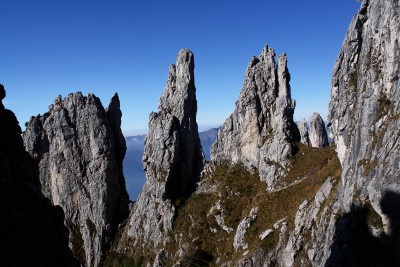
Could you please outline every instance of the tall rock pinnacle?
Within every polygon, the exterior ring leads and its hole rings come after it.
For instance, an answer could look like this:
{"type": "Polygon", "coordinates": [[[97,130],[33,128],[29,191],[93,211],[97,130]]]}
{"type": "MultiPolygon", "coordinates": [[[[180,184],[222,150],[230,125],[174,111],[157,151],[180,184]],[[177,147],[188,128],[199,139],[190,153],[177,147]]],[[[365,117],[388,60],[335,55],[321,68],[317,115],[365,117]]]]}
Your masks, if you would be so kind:
{"type": "Polygon", "coordinates": [[[196,119],[197,108],[196,91],[194,83],[194,55],[187,49],[182,49],[178,55],[176,65],[171,65],[169,71],[167,85],[160,99],[158,113],[152,112],[149,119],[149,132],[145,142],[145,148],[143,159],[147,178],[142,191],[131,213],[127,233],[129,238],[134,240],[134,245],[153,246],[165,242],[172,225],[175,209],[174,204],[190,195],[194,191],[205,161],[201,147],[196,119]]]}
{"type": "Polygon", "coordinates": [[[313,113],[310,120],[310,129],[309,134],[310,146],[315,147],[326,147],[329,145],[327,133],[325,126],[325,124],[322,118],[319,113],[313,113]]]}
{"type": "Polygon", "coordinates": [[[63,100],[59,96],[49,108],[49,112],[42,116],[32,117],[23,136],[26,149],[31,156],[35,158],[39,165],[41,187],[43,194],[51,200],[53,204],[61,206],[65,213],[65,222],[70,231],[70,245],[76,258],[87,266],[97,266],[102,261],[102,256],[110,244],[119,224],[128,211],[128,199],[122,169],[122,161],[125,154],[126,146],[120,129],[121,117],[118,96],[114,95],[107,112],[103,107],[99,99],[91,94],[84,96],[80,93],[70,94],[63,100]]]}
{"type": "Polygon", "coordinates": [[[291,99],[290,86],[290,76],[287,66],[287,54],[279,55],[277,65],[275,59],[275,51],[266,45],[259,57],[253,57],[247,68],[243,86],[233,114],[227,119],[220,129],[216,141],[211,148],[211,161],[226,161],[243,164],[249,169],[255,168],[259,170],[261,179],[266,181],[271,188],[277,178],[285,172],[284,168],[288,163],[288,158],[292,153],[292,147],[291,142],[298,138],[298,131],[293,119],[293,114],[295,106],[295,101],[291,99]]]}

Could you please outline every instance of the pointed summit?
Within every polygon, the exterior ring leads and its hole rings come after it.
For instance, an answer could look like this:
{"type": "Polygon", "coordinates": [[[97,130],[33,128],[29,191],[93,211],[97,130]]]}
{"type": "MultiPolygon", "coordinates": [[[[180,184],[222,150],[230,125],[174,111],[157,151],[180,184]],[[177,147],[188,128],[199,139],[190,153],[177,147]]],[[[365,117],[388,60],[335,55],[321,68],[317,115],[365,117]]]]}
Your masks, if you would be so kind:
{"type": "Polygon", "coordinates": [[[205,162],[201,147],[196,119],[197,108],[196,91],[194,80],[194,55],[187,49],[182,49],[178,54],[176,65],[170,65],[167,83],[159,102],[159,111],[150,113],[149,124],[149,132],[145,142],[145,148],[143,158],[147,179],[142,191],[131,213],[127,233],[129,239],[134,240],[135,244],[139,243],[156,246],[165,242],[168,237],[168,233],[172,228],[172,224],[175,213],[175,204],[189,196],[195,189],[205,162]]]}
{"type": "Polygon", "coordinates": [[[83,266],[96,266],[101,264],[104,252],[109,248],[111,240],[123,218],[128,215],[128,196],[122,171],[122,162],[124,158],[126,146],[120,127],[122,114],[119,108],[119,100],[117,95],[114,96],[109,107],[106,111],[98,98],[92,94],[85,96],[78,92],[69,95],[63,99],[59,95],[55,100],[47,113],[41,116],[32,117],[26,128],[23,138],[27,152],[37,161],[42,193],[54,204],[62,207],[65,213],[65,222],[70,231],[70,245],[75,256],[83,266]]]}
{"type": "Polygon", "coordinates": [[[245,165],[250,171],[254,168],[259,170],[261,179],[267,182],[271,188],[275,179],[282,174],[292,152],[292,147],[291,143],[296,137],[295,131],[296,127],[293,121],[293,114],[295,106],[295,101],[291,99],[290,86],[290,76],[287,66],[287,59],[285,54],[278,56],[278,65],[275,61],[275,51],[266,45],[259,57],[253,57],[248,65],[243,86],[233,114],[227,119],[220,129],[216,141],[211,148],[211,160],[218,162],[226,161],[245,165]]]}
{"type": "Polygon", "coordinates": [[[190,117],[196,117],[197,109],[196,90],[194,82],[194,54],[189,50],[185,48],[179,52],[176,62],[176,65],[171,64],[169,71],[167,84],[159,102],[159,110],[167,112],[176,117],[180,122],[190,117]]]}

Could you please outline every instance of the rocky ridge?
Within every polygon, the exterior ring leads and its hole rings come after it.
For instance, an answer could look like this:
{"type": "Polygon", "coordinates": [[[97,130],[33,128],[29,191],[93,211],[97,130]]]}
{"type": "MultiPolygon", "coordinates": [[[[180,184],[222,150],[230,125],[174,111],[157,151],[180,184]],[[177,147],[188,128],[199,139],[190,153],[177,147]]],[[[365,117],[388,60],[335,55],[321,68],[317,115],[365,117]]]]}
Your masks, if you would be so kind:
{"type": "Polygon", "coordinates": [[[120,129],[122,115],[119,106],[118,94],[113,97],[107,110],[104,109],[99,99],[92,94],[84,96],[79,92],[74,94],[70,94],[64,99],[57,97],[47,113],[31,118],[23,135],[26,150],[36,161],[39,167],[39,175],[42,193],[55,205],[61,206],[65,214],[65,225],[70,229],[70,245],[75,257],[85,266],[98,266],[102,261],[104,253],[110,245],[119,224],[128,213],[128,197],[125,187],[125,182],[122,170],[122,162],[126,149],[125,142],[120,129]]]}
{"type": "Polygon", "coordinates": [[[207,165],[200,181],[200,172],[205,164],[197,134],[193,54],[185,49],[179,53],[176,66],[171,66],[166,88],[160,100],[158,113],[150,113],[149,132],[143,159],[146,167],[147,181],[137,202],[132,205],[130,216],[113,249],[113,257],[134,264],[152,266],[195,266],[199,265],[236,266],[390,266],[399,264],[400,192],[398,185],[399,171],[399,72],[399,2],[392,0],[364,0],[347,33],[333,73],[330,109],[328,124],[333,142],[332,147],[328,147],[324,124],[318,115],[313,116],[308,130],[307,125],[301,122],[296,126],[293,121],[294,102],[290,96],[289,74],[286,65],[286,55],[280,56],[276,65],[274,51],[266,46],[260,56],[252,59],[246,72],[245,82],[234,112],[222,126],[212,150],[211,164],[207,165]]]}
{"type": "Polygon", "coordinates": [[[146,138],[143,158],[146,174],[146,181],[141,193],[138,198],[137,202],[133,205],[127,225],[125,234],[133,245],[152,249],[161,244],[165,245],[169,236],[176,210],[175,206],[184,201],[195,189],[205,162],[201,147],[196,120],[197,106],[194,79],[194,55],[187,49],[182,49],[177,56],[176,65],[170,65],[167,84],[159,102],[159,111],[150,113],[149,124],[149,133],[146,138]]]}
{"type": "Polygon", "coordinates": [[[35,162],[24,150],[21,134],[22,132],[18,122],[13,112],[5,108],[2,102],[6,95],[3,85],[0,85],[0,182],[0,215],[1,219],[0,228],[0,246],[1,264],[5,266],[78,266],[68,246],[68,229],[63,225],[64,211],[58,206],[54,206],[40,193],[40,184],[35,162]]]}
{"type": "Polygon", "coordinates": [[[223,124],[211,149],[211,161],[218,162],[229,162],[242,164],[250,170],[255,169],[259,171],[260,177],[272,189],[277,178],[283,175],[289,164],[288,158],[292,155],[293,151],[292,143],[299,139],[297,127],[293,121],[293,116],[295,105],[295,101],[291,99],[290,83],[290,76],[287,66],[287,59],[286,54],[279,55],[277,64],[275,60],[276,55],[274,50],[266,45],[259,57],[253,57],[248,65],[243,86],[233,114],[223,124]]]}

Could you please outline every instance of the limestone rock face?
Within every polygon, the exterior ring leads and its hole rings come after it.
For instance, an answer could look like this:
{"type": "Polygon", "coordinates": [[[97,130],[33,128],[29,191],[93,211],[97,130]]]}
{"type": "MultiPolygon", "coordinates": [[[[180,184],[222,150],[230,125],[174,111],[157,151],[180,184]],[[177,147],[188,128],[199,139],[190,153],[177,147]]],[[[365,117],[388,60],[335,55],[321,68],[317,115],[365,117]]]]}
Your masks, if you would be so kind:
{"type": "Polygon", "coordinates": [[[51,205],[50,201],[41,194],[39,178],[37,174],[37,166],[33,158],[28,155],[24,150],[21,134],[21,129],[13,112],[5,108],[1,100],[6,96],[4,87],[0,84],[0,201],[0,236],[1,265],[6,266],[78,266],[68,246],[68,229],[63,225],[64,213],[60,207],[51,205]]]}
{"type": "MultiPolygon", "coordinates": [[[[351,219],[360,215],[360,206],[368,202],[371,206],[370,213],[377,214],[377,231],[383,234],[382,244],[387,246],[383,251],[394,251],[394,255],[399,255],[398,247],[386,243],[394,241],[398,243],[397,235],[393,235],[393,231],[398,231],[398,217],[393,216],[393,212],[399,204],[400,152],[399,134],[400,122],[400,83],[399,79],[400,63],[400,50],[399,46],[400,26],[400,5],[398,0],[364,0],[358,13],[353,19],[347,33],[333,72],[330,104],[329,109],[328,126],[343,168],[341,185],[337,196],[336,209],[348,214],[337,227],[330,230],[327,240],[340,240],[344,237],[345,242],[333,244],[331,252],[321,253],[319,257],[323,263],[329,255],[328,266],[334,266],[347,260],[357,266],[362,266],[364,261],[373,266],[375,261],[383,263],[385,259],[394,260],[390,265],[398,265],[400,260],[388,257],[384,257],[374,249],[375,253],[365,254],[358,258],[350,257],[355,251],[346,251],[345,247],[352,247],[345,235],[351,225],[351,219]],[[388,210],[386,206],[391,206],[392,212],[388,210]]],[[[328,241],[324,246],[330,246],[328,241]]]]}
{"type": "Polygon", "coordinates": [[[352,196],[355,192],[361,190],[361,198],[371,198],[374,207],[382,214],[381,209],[378,204],[384,192],[390,189],[398,192],[400,148],[399,144],[400,108],[399,102],[400,91],[399,86],[400,54],[398,37],[400,33],[400,11],[399,2],[394,0],[385,1],[381,0],[363,1],[358,14],[354,17],[349,28],[333,72],[331,97],[328,124],[332,137],[336,143],[338,155],[343,167],[343,206],[349,208],[352,196]]]}
{"type": "Polygon", "coordinates": [[[276,179],[284,173],[288,163],[288,158],[292,153],[292,147],[291,142],[298,138],[298,131],[293,119],[293,114],[295,106],[295,101],[291,99],[290,84],[290,76],[287,66],[286,54],[280,55],[276,64],[275,59],[275,53],[273,49],[265,46],[260,56],[252,58],[247,68],[243,86],[233,114],[227,119],[220,129],[216,140],[211,149],[211,160],[221,162],[225,161],[244,164],[249,170],[256,168],[260,173],[260,178],[272,187],[276,179]]]}
{"type": "Polygon", "coordinates": [[[313,113],[310,120],[310,125],[309,138],[311,147],[317,147],[321,148],[322,147],[326,147],[329,145],[327,132],[325,126],[325,124],[322,118],[319,113],[313,113]]]}
{"type": "Polygon", "coordinates": [[[132,209],[127,227],[128,238],[133,241],[134,246],[155,247],[159,244],[165,244],[169,232],[172,228],[172,224],[175,212],[175,202],[183,200],[194,191],[205,162],[201,147],[196,119],[197,108],[196,91],[194,80],[194,55],[187,49],[182,49],[178,54],[176,65],[170,66],[167,84],[159,102],[159,111],[150,113],[149,126],[149,132],[146,138],[143,158],[146,174],[146,182],[138,199],[132,209]]]}
{"type": "Polygon", "coordinates": [[[85,96],[79,93],[70,94],[64,99],[57,97],[47,113],[42,116],[32,117],[23,136],[26,150],[38,162],[41,187],[43,194],[55,205],[61,206],[65,213],[65,224],[70,230],[70,244],[75,256],[83,264],[87,266],[97,266],[102,260],[102,255],[109,246],[119,224],[128,211],[128,196],[122,171],[122,161],[125,155],[126,145],[120,129],[121,117],[118,95],[113,97],[108,110],[104,109],[99,99],[92,94],[85,96]]]}
{"type": "Polygon", "coordinates": [[[297,121],[297,126],[299,131],[300,137],[300,142],[308,146],[310,145],[309,134],[307,123],[305,120],[303,120],[298,122],[297,121]]]}

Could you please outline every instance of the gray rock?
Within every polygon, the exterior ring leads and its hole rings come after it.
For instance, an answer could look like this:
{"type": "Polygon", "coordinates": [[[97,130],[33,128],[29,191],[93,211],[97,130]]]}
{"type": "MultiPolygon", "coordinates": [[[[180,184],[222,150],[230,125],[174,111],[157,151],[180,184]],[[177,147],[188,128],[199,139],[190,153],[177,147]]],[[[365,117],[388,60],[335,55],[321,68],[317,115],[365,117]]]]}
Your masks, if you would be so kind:
{"type": "Polygon", "coordinates": [[[114,95],[107,112],[103,107],[99,99],[92,94],[84,96],[79,92],[75,94],[70,94],[63,101],[60,96],[56,98],[49,112],[41,116],[32,117],[23,136],[26,150],[38,162],[41,187],[42,193],[55,205],[61,206],[65,213],[65,223],[70,230],[70,246],[81,263],[87,266],[97,266],[101,263],[104,252],[108,249],[119,224],[127,213],[128,205],[128,199],[122,169],[122,161],[125,154],[126,146],[120,129],[121,115],[118,96],[114,95]]]}
{"type": "Polygon", "coordinates": [[[235,234],[233,244],[234,249],[237,250],[241,248],[245,250],[248,248],[248,244],[245,242],[244,238],[248,228],[249,228],[252,222],[257,218],[258,208],[259,207],[256,207],[251,209],[250,213],[247,217],[243,218],[237,227],[236,233],[235,234]]]}
{"type": "Polygon", "coordinates": [[[181,201],[190,195],[195,189],[205,162],[201,147],[196,119],[197,107],[194,80],[194,55],[187,49],[182,49],[178,54],[176,66],[170,65],[167,85],[160,99],[158,113],[150,113],[149,126],[149,132],[146,138],[143,159],[147,178],[142,191],[131,212],[126,231],[127,236],[134,246],[140,246],[148,248],[154,248],[160,244],[165,244],[168,238],[168,233],[172,228],[172,224],[175,213],[175,202],[181,201]]]}
{"type": "Polygon", "coordinates": [[[327,132],[325,126],[325,124],[322,118],[319,113],[313,113],[310,120],[310,129],[309,134],[310,146],[319,148],[323,147],[327,147],[329,145],[327,132]]]}
{"type": "Polygon", "coordinates": [[[303,120],[296,123],[299,131],[300,137],[300,142],[308,146],[310,146],[309,133],[307,123],[305,120],[303,120]]]}
{"type": "Polygon", "coordinates": [[[225,122],[220,129],[215,142],[211,149],[211,161],[241,163],[250,170],[255,168],[259,171],[261,180],[266,181],[269,187],[272,188],[276,179],[285,173],[285,169],[289,163],[288,158],[292,153],[292,141],[298,138],[297,128],[293,120],[293,114],[296,102],[290,98],[290,77],[287,67],[287,59],[285,54],[279,56],[278,64],[275,63],[275,51],[266,45],[259,57],[253,57],[247,68],[243,87],[233,113],[225,122]]]}
{"type": "MultiPolygon", "coordinates": [[[[400,9],[398,0],[364,0],[358,13],[353,19],[348,30],[333,72],[332,82],[331,97],[329,108],[328,125],[331,136],[336,145],[336,149],[343,168],[341,185],[335,201],[336,210],[348,214],[342,218],[340,228],[333,227],[326,232],[327,240],[322,245],[324,249],[317,251],[316,256],[320,261],[333,265],[349,259],[355,266],[367,262],[372,265],[385,261],[392,260],[391,265],[400,265],[398,259],[389,259],[378,253],[373,254],[369,253],[356,258],[350,256],[356,252],[347,249],[347,254],[345,246],[349,247],[349,237],[345,242],[332,244],[332,240],[338,240],[347,233],[352,232],[344,219],[351,219],[357,211],[357,207],[368,200],[371,205],[371,210],[383,223],[382,229],[388,238],[381,240],[383,244],[392,238],[389,227],[385,226],[393,223],[394,218],[385,211],[384,206],[386,201],[392,202],[392,209],[399,204],[400,150],[399,136],[400,120],[400,83],[398,78],[400,69],[400,54],[398,40],[400,33],[400,9]],[[331,246],[331,251],[327,250],[331,246]]],[[[391,251],[394,247],[389,245],[384,251],[391,251]]],[[[331,226],[335,223],[333,215],[331,226]]]]}

